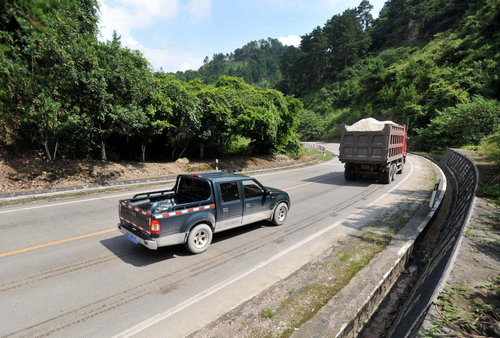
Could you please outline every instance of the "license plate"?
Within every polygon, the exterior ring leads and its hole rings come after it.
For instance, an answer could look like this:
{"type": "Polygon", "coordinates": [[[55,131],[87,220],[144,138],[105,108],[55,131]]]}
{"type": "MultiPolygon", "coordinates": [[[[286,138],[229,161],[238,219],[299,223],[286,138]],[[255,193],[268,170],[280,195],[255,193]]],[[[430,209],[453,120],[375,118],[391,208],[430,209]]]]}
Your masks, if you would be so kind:
{"type": "Polygon", "coordinates": [[[136,244],[138,243],[138,241],[136,237],[130,234],[129,234],[125,237],[127,237],[127,239],[136,244]]]}

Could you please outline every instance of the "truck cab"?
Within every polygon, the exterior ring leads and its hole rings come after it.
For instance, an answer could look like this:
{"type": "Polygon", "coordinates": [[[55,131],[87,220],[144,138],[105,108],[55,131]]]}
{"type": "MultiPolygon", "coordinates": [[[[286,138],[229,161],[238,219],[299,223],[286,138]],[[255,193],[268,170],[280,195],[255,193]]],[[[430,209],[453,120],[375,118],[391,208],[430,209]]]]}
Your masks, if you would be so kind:
{"type": "Polygon", "coordinates": [[[276,225],[283,224],[286,219],[290,205],[290,199],[287,193],[278,189],[266,187],[254,178],[248,176],[216,172],[212,173],[178,175],[174,189],[169,190],[155,191],[138,194],[129,199],[119,201],[119,210],[120,222],[117,227],[132,242],[143,245],[148,248],[155,250],[159,247],[184,243],[189,251],[193,253],[200,253],[206,250],[210,244],[214,233],[265,220],[271,221],[276,225]]]}

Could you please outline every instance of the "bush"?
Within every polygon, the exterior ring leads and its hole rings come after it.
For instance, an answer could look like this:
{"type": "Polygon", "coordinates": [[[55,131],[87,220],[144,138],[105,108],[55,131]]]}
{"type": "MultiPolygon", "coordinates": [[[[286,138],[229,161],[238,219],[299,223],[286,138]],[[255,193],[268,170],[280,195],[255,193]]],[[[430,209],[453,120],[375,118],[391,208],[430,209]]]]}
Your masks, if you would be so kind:
{"type": "Polygon", "coordinates": [[[249,138],[238,135],[233,135],[229,143],[227,150],[226,149],[227,154],[232,155],[248,155],[250,152],[250,144],[252,140],[249,138]]]}
{"type": "Polygon", "coordinates": [[[486,156],[496,164],[494,165],[500,166],[500,128],[497,128],[497,130],[495,133],[484,138],[482,140],[479,147],[479,153],[486,156]]]}
{"type": "Polygon", "coordinates": [[[500,106],[498,100],[489,100],[479,96],[475,96],[471,102],[461,104],[438,111],[438,115],[434,118],[426,128],[417,129],[418,134],[415,141],[416,146],[423,150],[430,150],[439,148],[456,147],[460,147],[464,145],[478,145],[483,138],[493,133],[500,122],[500,106]]]}

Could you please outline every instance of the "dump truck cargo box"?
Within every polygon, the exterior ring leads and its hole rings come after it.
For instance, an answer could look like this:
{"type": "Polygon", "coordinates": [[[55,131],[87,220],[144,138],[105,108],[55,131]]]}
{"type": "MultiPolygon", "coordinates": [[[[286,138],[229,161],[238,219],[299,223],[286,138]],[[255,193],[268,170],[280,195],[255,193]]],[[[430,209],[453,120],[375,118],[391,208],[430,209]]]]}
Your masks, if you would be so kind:
{"type": "Polygon", "coordinates": [[[377,164],[386,164],[406,156],[407,151],[406,146],[406,131],[405,126],[398,125],[390,121],[379,121],[372,119],[367,123],[359,123],[369,119],[364,119],[351,126],[342,125],[341,130],[339,160],[344,163],[377,164]]]}

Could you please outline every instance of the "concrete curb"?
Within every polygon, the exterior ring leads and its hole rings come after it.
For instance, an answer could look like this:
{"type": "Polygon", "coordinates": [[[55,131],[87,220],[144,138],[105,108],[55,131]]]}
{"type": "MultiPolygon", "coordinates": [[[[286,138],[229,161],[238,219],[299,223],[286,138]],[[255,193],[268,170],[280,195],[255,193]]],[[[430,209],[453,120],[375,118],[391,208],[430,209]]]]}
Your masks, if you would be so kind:
{"type": "Polygon", "coordinates": [[[387,248],[379,254],[364,268],[336,295],[311,319],[300,327],[291,337],[356,337],[365,324],[371,317],[397,280],[403,270],[413,250],[414,244],[431,219],[433,218],[443,201],[447,183],[446,177],[441,169],[433,162],[436,176],[441,179],[435,201],[432,207],[426,206],[421,207],[417,213],[393,239],[387,248]]]}
{"type": "MultiPolygon", "coordinates": [[[[123,188],[158,183],[158,184],[174,182],[177,176],[178,175],[171,175],[167,176],[147,179],[128,180],[112,182],[89,183],[89,184],[66,187],[44,189],[38,190],[29,190],[16,192],[0,193],[0,203],[14,201],[19,201],[27,199],[47,197],[58,196],[81,192],[96,192],[112,188],[123,188]]],[[[302,162],[290,165],[255,168],[248,168],[226,169],[221,171],[228,171],[236,173],[255,173],[266,172],[276,170],[291,169],[314,164],[317,162],[316,161],[302,162]]]]}

